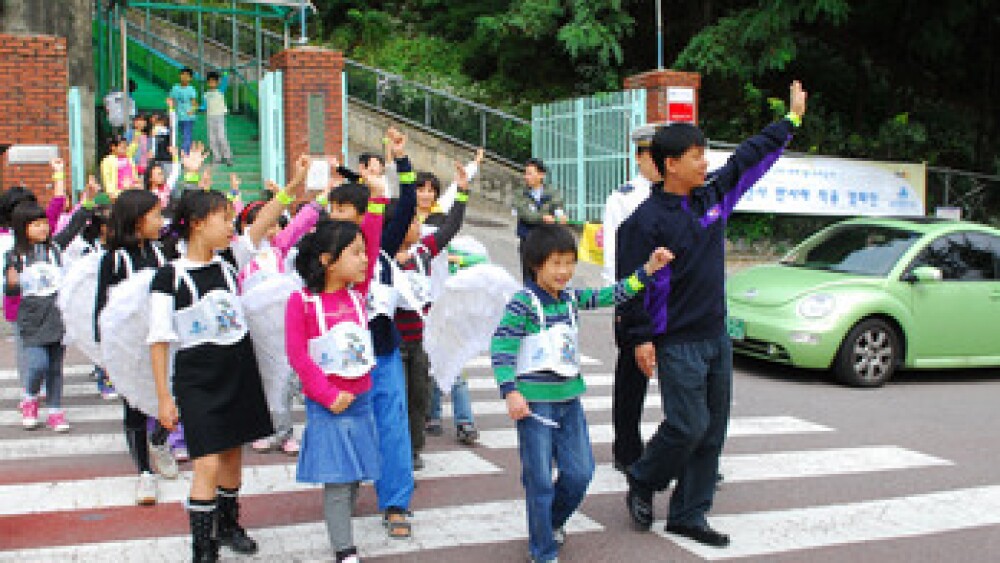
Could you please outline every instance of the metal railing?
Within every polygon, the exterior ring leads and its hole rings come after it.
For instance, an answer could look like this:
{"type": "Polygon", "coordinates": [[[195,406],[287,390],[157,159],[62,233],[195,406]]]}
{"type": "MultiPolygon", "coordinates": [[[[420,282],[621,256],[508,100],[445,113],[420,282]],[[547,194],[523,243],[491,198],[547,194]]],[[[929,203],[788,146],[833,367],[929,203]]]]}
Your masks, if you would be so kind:
{"type": "Polygon", "coordinates": [[[531,123],[527,120],[455,95],[349,59],[344,59],[349,97],[410,124],[427,128],[452,142],[470,147],[482,147],[492,156],[509,164],[519,165],[531,155],[531,123]]]}

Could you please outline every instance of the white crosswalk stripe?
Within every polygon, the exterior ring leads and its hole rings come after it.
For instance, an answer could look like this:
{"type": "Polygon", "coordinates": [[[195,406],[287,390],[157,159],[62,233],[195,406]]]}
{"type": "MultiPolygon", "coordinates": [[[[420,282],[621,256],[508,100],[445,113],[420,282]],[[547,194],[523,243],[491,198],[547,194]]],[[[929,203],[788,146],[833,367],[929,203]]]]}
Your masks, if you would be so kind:
{"type": "MultiPolygon", "coordinates": [[[[662,539],[706,560],[763,557],[848,543],[910,537],[1000,523],[1000,485],[846,503],[710,516],[713,525],[732,536],[732,545],[726,549],[709,548],[662,531],[664,522],[655,523],[654,530],[662,539]]],[[[737,451],[745,452],[745,444],[766,446],[767,451],[725,454],[720,462],[727,486],[764,482],[779,482],[933,469],[948,470],[953,461],[894,445],[844,445],[845,435],[835,428],[792,416],[735,416],[730,420],[729,439],[771,437],[766,441],[742,441],[737,451]],[[809,448],[781,448],[778,439],[796,437],[809,448]],[[825,448],[818,444],[835,435],[839,447],[825,448]]],[[[414,538],[403,541],[388,539],[378,515],[354,518],[355,538],[362,556],[404,555],[441,548],[524,541],[527,535],[523,497],[496,501],[421,508],[413,513],[414,538]]],[[[517,449],[517,436],[499,396],[486,393],[497,390],[486,357],[472,361],[466,374],[470,389],[479,393],[472,403],[475,416],[496,417],[480,421],[480,450],[455,449],[422,453],[427,468],[415,474],[419,481],[443,480],[458,486],[467,480],[497,478],[518,481],[519,465],[494,461],[507,458],[499,450],[517,449]]],[[[0,517],[11,517],[109,509],[129,510],[134,504],[135,476],[126,474],[74,480],[0,485],[0,517]]],[[[0,551],[0,561],[186,561],[189,557],[190,541],[186,534],[64,546],[0,551]]],[[[0,461],[41,459],[56,456],[84,459],[91,455],[126,455],[125,441],[119,428],[90,431],[75,429],[68,435],[54,435],[46,430],[0,439],[0,461]]],[[[331,552],[324,523],[320,521],[252,529],[262,549],[254,560],[328,561],[331,552]]],[[[73,376],[63,389],[68,421],[121,423],[121,404],[98,401],[95,383],[77,376],[90,373],[90,366],[68,366],[67,373],[73,376]]],[[[317,487],[295,482],[295,461],[289,459],[275,463],[272,457],[268,464],[252,464],[244,468],[242,495],[247,498],[275,498],[317,487]]],[[[612,373],[585,373],[584,377],[591,391],[581,399],[589,416],[611,410],[612,373]]],[[[620,495],[628,489],[624,476],[607,463],[599,463],[587,495],[620,495]]],[[[159,480],[159,503],[181,503],[189,493],[189,471],[174,481],[159,480]]],[[[606,532],[594,514],[578,513],[567,528],[573,534],[606,532]]],[[[648,438],[658,426],[661,397],[654,391],[646,398],[647,418],[641,429],[648,438]]],[[[610,444],[614,436],[611,424],[595,423],[588,426],[594,446],[610,444]]],[[[0,410],[0,428],[18,429],[21,415],[13,408],[0,410]]],[[[0,387],[0,400],[17,401],[21,390],[12,382],[0,387]]],[[[16,379],[14,370],[0,370],[0,381],[16,379]]],[[[451,416],[450,400],[443,403],[444,417],[451,416]]],[[[301,421],[301,405],[296,405],[297,417],[301,421]]],[[[585,365],[600,364],[589,357],[585,365]]]]}

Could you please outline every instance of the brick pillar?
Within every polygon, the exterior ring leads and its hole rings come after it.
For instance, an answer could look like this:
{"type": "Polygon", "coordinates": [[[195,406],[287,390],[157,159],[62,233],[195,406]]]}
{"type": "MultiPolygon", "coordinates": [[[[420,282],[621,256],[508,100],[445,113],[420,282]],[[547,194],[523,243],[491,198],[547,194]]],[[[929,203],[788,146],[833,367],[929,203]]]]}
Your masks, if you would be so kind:
{"type": "Polygon", "coordinates": [[[646,72],[626,78],[625,89],[643,89],[647,91],[647,123],[666,123],[672,121],[686,121],[697,124],[699,114],[698,107],[701,76],[697,73],[677,71],[666,69],[646,72]],[[683,114],[687,113],[685,106],[685,94],[692,94],[693,105],[687,119],[683,114]],[[671,120],[668,102],[673,104],[675,119],[671,120]]]}
{"type": "MultiPolygon", "coordinates": [[[[56,145],[60,156],[66,161],[67,191],[72,190],[70,170],[68,107],[68,71],[66,38],[38,35],[18,35],[0,34],[0,145],[56,145]]],[[[42,202],[47,202],[51,195],[45,188],[51,181],[51,169],[48,164],[10,164],[5,154],[0,161],[3,189],[23,183],[37,194],[42,202]]]]}
{"type": "Polygon", "coordinates": [[[300,47],[279,52],[270,60],[270,69],[283,71],[283,105],[285,125],[285,147],[288,178],[297,157],[303,154],[320,155],[340,155],[342,151],[343,131],[342,84],[343,56],[341,52],[315,47],[300,47]]]}

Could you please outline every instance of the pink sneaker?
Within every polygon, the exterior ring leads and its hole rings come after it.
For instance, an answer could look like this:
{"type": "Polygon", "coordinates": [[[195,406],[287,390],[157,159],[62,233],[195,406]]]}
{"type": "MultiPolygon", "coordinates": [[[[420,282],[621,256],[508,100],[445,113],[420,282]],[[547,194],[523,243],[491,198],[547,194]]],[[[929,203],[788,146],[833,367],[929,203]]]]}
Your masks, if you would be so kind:
{"type": "Polygon", "coordinates": [[[300,449],[300,444],[294,437],[290,437],[285,440],[281,447],[282,452],[290,456],[297,456],[300,449]]]}
{"type": "Polygon", "coordinates": [[[255,452],[262,453],[268,453],[273,449],[274,445],[271,438],[269,437],[256,440],[252,442],[251,447],[255,452]]]}
{"type": "Polygon", "coordinates": [[[38,415],[39,407],[39,403],[37,399],[26,399],[28,398],[22,400],[19,406],[22,414],[22,427],[28,430],[37,428],[39,425],[38,415]]]}
{"type": "Polygon", "coordinates": [[[47,426],[54,431],[61,433],[66,432],[70,430],[70,425],[67,423],[64,412],[58,412],[47,415],[47,426]]]}

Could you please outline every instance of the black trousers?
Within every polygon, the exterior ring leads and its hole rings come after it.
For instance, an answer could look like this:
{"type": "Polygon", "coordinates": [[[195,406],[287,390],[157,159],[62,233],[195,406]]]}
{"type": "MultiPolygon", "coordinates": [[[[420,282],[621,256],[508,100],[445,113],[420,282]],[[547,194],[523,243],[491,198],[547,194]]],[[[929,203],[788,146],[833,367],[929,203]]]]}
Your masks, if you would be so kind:
{"type": "Polygon", "coordinates": [[[626,467],[638,460],[642,455],[644,447],[640,427],[648,385],[648,378],[640,370],[635,358],[634,347],[626,344],[619,348],[619,352],[615,367],[612,410],[614,435],[612,448],[614,460],[626,467]]]}

